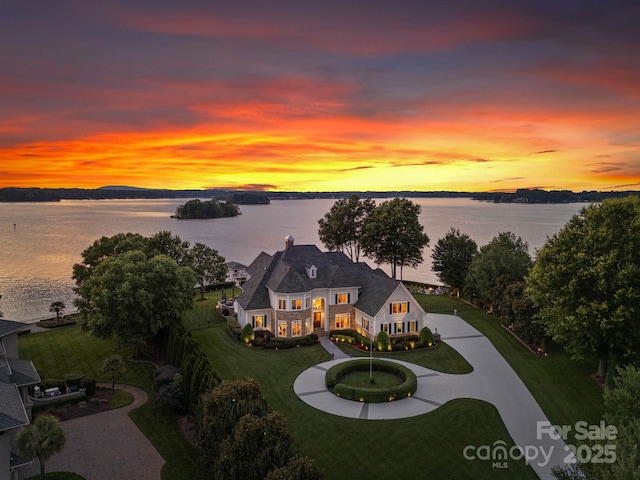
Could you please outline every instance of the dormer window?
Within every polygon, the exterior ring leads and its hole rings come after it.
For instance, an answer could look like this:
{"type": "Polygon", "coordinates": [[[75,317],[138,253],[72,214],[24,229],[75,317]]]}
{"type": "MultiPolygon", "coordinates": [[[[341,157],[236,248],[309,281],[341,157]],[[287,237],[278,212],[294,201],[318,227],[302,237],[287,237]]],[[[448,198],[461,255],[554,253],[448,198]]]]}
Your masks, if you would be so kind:
{"type": "Polygon", "coordinates": [[[313,279],[317,277],[317,267],[314,265],[306,265],[305,267],[308,277],[313,279]]]}

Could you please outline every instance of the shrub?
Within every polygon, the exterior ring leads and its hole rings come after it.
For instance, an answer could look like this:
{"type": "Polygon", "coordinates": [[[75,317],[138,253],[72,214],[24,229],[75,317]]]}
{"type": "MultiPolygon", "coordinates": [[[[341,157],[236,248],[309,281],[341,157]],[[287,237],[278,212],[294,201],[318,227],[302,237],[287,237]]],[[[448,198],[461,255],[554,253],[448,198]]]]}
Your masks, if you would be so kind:
{"type": "Polygon", "coordinates": [[[236,318],[232,317],[231,317],[227,319],[227,329],[232,336],[233,337],[237,339],[239,338],[242,332],[242,328],[236,318]]]}
{"type": "Polygon", "coordinates": [[[170,383],[162,384],[159,388],[155,397],[155,399],[160,405],[168,408],[177,413],[184,413],[186,404],[183,383],[183,377],[179,374],[175,374],[172,382],[170,383]]]}
{"type": "Polygon", "coordinates": [[[80,388],[82,378],[84,378],[84,374],[69,374],[65,376],[65,382],[67,387],[72,386],[74,386],[80,388]]]}
{"type": "Polygon", "coordinates": [[[283,467],[278,468],[269,472],[264,480],[321,480],[324,478],[321,470],[309,459],[305,457],[295,456],[283,467]]]}
{"type": "Polygon", "coordinates": [[[252,346],[258,348],[264,348],[267,342],[265,338],[261,337],[259,337],[254,340],[251,343],[252,346]]]}
{"type": "Polygon", "coordinates": [[[308,336],[309,338],[315,342],[318,342],[319,340],[318,335],[314,333],[310,333],[308,336]]]}
{"type": "Polygon", "coordinates": [[[88,378],[86,377],[81,380],[80,384],[81,388],[85,388],[85,393],[87,396],[91,396],[95,395],[96,391],[96,380],[92,378],[88,378]]]}
{"type": "Polygon", "coordinates": [[[389,351],[391,350],[391,345],[390,341],[389,336],[385,331],[380,331],[377,337],[376,341],[378,350],[382,352],[389,351]]]}
{"type": "Polygon", "coordinates": [[[425,345],[428,347],[432,346],[434,343],[434,339],[433,335],[431,331],[428,327],[424,326],[420,333],[420,341],[425,345]]]}
{"type": "Polygon", "coordinates": [[[374,370],[387,372],[400,375],[404,380],[402,384],[392,387],[386,388],[374,387],[354,387],[340,382],[340,379],[349,373],[357,371],[369,371],[369,361],[364,359],[341,363],[329,369],[325,376],[326,387],[337,395],[348,400],[363,401],[369,403],[377,403],[390,401],[405,398],[415,393],[417,389],[417,377],[411,370],[401,365],[394,363],[377,359],[373,360],[373,364],[374,370]]]}
{"type": "Polygon", "coordinates": [[[251,323],[247,323],[243,328],[241,333],[241,337],[242,341],[246,344],[250,343],[251,341],[255,339],[255,335],[253,327],[251,323]]]}

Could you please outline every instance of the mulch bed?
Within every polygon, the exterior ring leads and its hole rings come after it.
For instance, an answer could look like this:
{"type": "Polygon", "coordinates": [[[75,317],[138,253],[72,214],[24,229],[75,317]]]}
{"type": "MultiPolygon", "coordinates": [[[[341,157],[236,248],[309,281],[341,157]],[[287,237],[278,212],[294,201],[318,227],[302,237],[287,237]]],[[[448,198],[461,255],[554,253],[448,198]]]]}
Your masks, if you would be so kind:
{"type": "Polygon", "coordinates": [[[63,420],[67,420],[110,410],[109,401],[111,397],[111,389],[97,389],[95,395],[74,404],[66,404],[52,407],[51,413],[63,420]]]}

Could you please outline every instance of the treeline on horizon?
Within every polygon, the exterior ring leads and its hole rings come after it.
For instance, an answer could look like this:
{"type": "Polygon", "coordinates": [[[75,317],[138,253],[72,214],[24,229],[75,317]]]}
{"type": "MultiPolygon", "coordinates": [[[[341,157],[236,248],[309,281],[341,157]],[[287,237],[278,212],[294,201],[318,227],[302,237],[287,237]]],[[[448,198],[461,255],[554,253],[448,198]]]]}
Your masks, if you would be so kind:
{"type": "Polygon", "coordinates": [[[240,205],[245,204],[267,204],[272,200],[309,199],[333,199],[346,198],[355,193],[361,198],[391,198],[395,197],[416,198],[467,198],[498,203],[565,203],[598,202],[608,198],[616,198],[640,194],[640,191],[583,191],[578,193],[567,190],[557,190],[549,191],[537,189],[519,189],[515,192],[472,192],[450,191],[351,191],[329,192],[282,192],[242,191],[219,189],[193,190],[151,189],[128,187],[103,187],[95,189],[65,188],[25,188],[8,187],[0,189],[0,202],[57,202],[63,200],[145,199],[180,198],[203,198],[227,201],[240,205]]]}

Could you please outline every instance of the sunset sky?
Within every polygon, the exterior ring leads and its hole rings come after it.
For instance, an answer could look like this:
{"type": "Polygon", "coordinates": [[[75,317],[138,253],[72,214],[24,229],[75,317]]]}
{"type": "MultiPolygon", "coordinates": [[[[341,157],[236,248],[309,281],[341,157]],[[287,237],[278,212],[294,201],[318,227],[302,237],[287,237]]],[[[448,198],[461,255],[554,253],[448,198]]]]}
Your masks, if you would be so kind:
{"type": "Polygon", "coordinates": [[[94,187],[113,185],[179,189],[222,188],[297,191],[394,190],[494,191],[530,188],[584,190],[640,190],[640,3],[636,0],[454,0],[448,1],[304,0],[202,1],[122,0],[94,1],[8,0],[0,4],[0,187],[94,187]]]}

